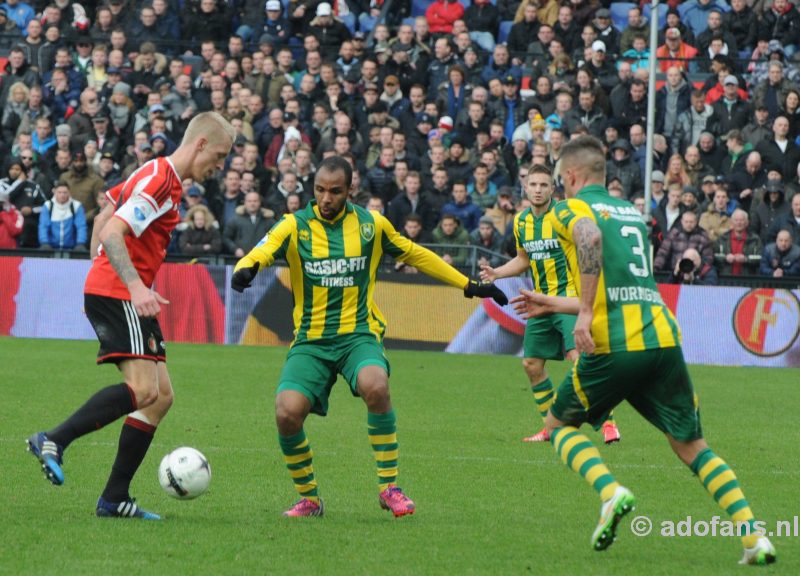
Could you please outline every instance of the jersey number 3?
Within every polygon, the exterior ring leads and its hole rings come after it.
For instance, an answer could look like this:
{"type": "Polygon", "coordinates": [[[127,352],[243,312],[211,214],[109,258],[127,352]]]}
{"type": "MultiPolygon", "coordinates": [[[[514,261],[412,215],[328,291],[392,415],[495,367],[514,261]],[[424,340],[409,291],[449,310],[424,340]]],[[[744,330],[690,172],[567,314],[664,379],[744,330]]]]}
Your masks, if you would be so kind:
{"type": "Polygon", "coordinates": [[[625,238],[633,237],[635,240],[635,246],[632,247],[632,253],[639,259],[641,266],[637,265],[637,262],[629,262],[629,271],[636,277],[645,278],[649,276],[647,258],[645,251],[645,246],[641,232],[636,226],[623,226],[620,230],[621,236],[625,238]]]}

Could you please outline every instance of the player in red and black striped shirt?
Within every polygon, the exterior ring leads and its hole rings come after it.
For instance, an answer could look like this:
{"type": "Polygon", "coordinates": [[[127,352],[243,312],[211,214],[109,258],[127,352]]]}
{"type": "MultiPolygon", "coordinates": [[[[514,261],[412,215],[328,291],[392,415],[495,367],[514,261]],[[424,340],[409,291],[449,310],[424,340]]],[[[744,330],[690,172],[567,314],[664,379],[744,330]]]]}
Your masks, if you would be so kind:
{"type": "Polygon", "coordinates": [[[197,115],[187,127],[181,145],[171,156],[156,159],[143,165],[122,184],[107,192],[109,203],[95,221],[92,242],[92,254],[96,254],[85,284],[85,311],[99,339],[98,363],[114,363],[123,374],[124,382],[101,389],[65,421],[49,431],[36,433],[28,439],[29,450],[38,458],[48,479],[55,485],[63,484],[62,456],[65,448],[74,440],[127,415],[120,437],[117,455],[107,484],[97,504],[96,513],[102,517],[132,517],[157,520],[161,517],[138,507],[128,493],[131,480],[145,456],[156,428],[171,406],[173,397],[161,331],[157,318],[165,299],[152,290],[152,284],[166,253],[171,234],[178,222],[183,178],[205,181],[220,167],[229,153],[235,136],[234,128],[220,115],[209,112],[197,115]]]}

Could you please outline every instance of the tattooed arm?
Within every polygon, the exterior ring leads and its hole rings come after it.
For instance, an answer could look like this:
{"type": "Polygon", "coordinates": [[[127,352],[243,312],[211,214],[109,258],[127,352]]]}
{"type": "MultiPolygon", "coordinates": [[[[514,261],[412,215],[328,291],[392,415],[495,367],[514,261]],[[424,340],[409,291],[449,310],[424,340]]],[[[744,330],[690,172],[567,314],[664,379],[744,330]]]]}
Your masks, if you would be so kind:
{"type": "Polygon", "coordinates": [[[131,295],[131,301],[138,315],[144,317],[156,317],[160,311],[159,303],[168,303],[165,299],[144,285],[130,258],[125,241],[125,236],[130,233],[130,228],[122,219],[111,217],[99,233],[99,239],[110,262],[119,277],[127,287],[131,295]]]}
{"type": "Polygon", "coordinates": [[[602,233],[595,223],[589,218],[582,218],[573,225],[573,242],[575,246],[580,276],[580,291],[579,310],[574,331],[576,347],[579,352],[593,353],[594,343],[591,334],[591,328],[593,317],[593,311],[599,279],[603,264],[602,243],[602,233]]]}

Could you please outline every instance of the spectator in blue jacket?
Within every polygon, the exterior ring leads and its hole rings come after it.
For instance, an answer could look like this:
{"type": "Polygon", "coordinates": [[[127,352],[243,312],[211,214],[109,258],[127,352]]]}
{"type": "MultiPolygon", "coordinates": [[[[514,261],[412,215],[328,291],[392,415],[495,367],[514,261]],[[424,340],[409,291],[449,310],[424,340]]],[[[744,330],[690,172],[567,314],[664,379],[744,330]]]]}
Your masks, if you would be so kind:
{"type": "Polygon", "coordinates": [[[46,155],[51,148],[57,144],[55,135],[53,131],[52,121],[49,117],[41,116],[35,120],[35,130],[32,135],[32,146],[34,151],[40,158],[46,155]]]}
{"type": "Polygon", "coordinates": [[[468,195],[466,183],[462,180],[458,180],[453,183],[452,190],[452,201],[445,204],[440,211],[441,215],[449,214],[457,217],[466,231],[471,232],[477,228],[483,212],[480,207],[472,203],[468,195]]]}
{"type": "Polygon", "coordinates": [[[55,184],[53,191],[53,198],[45,203],[40,214],[39,225],[39,241],[41,249],[72,250],[86,251],[88,233],[84,209],[80,202],[71,198],[69,186],[65,183],[60,181],[55,184]]]}
{"type": "Polygon", "coordinates": [[[283,7],[280,0],[267,0],[265,7],[265,15],[262,28],[254,32],[249,27],[245,26],[240,27],[237,32],[247,40],[251,41],[259,40],[262,44],[266,39],[274,46],[280,47],[288,42],[290,35],[290,24],[283,12],[283,7]]]}
{"type": "Polygon", "coordinates": [[[36,13],[33,7],[27,3],[16,0],[11,0],[0,4],[0,7],[4,8],[9,20],[13,21],[17,26],[22,34],[26,34],[27,24],[36,17],[36,13]]]}
{"type": "Polygon", "coordinates": [[[800,276],[800,246],[793,243],[792,235],[790,231],[782,229],[778,234],[775,242],[768,244],[764,249],[761,260],[760,267],[760,271],[761,275],[777,278],[800,276]]]}
{"type": "Polygon", "coordinates": [[[730,12],[730,6],[721,0],[691,0],[684,4],[682,22],[690,27],[695,36],[698,36],[708,28],[708,15],[713,9],[725,13],[730,12]]]}
{"type": "Polygon", "coordinates": [[[78,106],[80,95],[80,91],[79,87],[70,85],[67,72],[61,68],[57,68],[52,71],[52,75],[49,82],[44,84],[43,95],[43,101],[52,111],[57,124],[62,123],[74,113],[78,106]]]}

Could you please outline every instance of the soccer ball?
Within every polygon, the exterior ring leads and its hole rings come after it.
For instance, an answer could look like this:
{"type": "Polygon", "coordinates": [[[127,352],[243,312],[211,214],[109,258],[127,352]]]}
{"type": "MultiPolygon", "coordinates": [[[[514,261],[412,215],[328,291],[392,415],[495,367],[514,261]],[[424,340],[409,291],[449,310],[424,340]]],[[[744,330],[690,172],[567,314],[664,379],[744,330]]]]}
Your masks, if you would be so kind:
{"type": "Polygon", "coordinates": [[[179,499],[186,500],[198,497],[207,490],[211,479],[211,469],[208,461],[202,453],[192,447],[180,447],[167,454],[161,461],[158,473],[160,485],[169,496],[179,499]]]}

